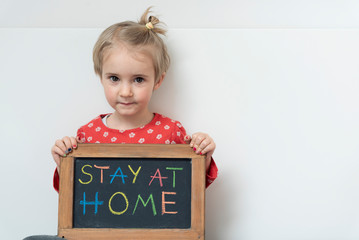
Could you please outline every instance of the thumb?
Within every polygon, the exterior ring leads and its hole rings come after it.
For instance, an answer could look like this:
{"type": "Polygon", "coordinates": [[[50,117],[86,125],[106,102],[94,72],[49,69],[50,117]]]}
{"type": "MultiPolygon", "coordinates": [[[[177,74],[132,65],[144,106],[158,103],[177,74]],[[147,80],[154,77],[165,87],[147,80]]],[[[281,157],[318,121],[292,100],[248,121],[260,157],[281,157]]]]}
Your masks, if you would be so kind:
{"type": "Polygon", "coordinates": [[[191,136],[190,135],[186,135],[184,138],[184,140],[188,145],[191,141],[191,136]]]}

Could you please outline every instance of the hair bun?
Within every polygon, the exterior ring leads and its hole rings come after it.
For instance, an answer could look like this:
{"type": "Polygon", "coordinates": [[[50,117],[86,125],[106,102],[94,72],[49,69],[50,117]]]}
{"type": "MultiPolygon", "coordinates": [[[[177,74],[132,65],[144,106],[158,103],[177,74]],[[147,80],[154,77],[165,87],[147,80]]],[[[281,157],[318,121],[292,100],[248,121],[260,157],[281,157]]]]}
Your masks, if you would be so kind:
{"type": "Polygon", "coordinates": [[[160,23],[159,19],[157,17],[153,16],[149,16],[148,21],[149,22],[153,23],[151,24],[156,24],[160,23]]]}
{"type": "Polygon", "coordinates": [[[145,26],[146,28],[146,30],[150,30],[156,33],[160,34],[165,35],[166,31],[163,27],[162,27],[158,25],[164,24],[155,16],[151,15],[148,17],[147,17],[151,11],[150,11],[152,7],[150,7],[146,9],[146,10],[143,14],[139,22],[139,24],[141,24],[145,26]]]}

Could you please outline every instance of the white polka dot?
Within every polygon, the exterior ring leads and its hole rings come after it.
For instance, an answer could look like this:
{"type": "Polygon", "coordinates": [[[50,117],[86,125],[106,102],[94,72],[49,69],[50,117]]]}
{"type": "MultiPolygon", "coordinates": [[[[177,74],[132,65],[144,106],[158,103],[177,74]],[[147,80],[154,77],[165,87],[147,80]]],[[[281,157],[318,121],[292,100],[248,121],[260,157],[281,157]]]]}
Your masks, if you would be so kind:
{"type": "Polygon", "coordinates": [[[115,137],[111,138],[111,142],[115,142],[117,139],[118,138],[115,137]]]}
{"type": "Polygon", "coordinates": [[[129,135],[130,138],[133,138],[135,135],[135,133],[131,132],[129,135]]]}
{"type": "Polygon", "coordinates": [[[159,139],[163,138],[162,137],[162,134],[158,134],[156,138],[159,139]]]}

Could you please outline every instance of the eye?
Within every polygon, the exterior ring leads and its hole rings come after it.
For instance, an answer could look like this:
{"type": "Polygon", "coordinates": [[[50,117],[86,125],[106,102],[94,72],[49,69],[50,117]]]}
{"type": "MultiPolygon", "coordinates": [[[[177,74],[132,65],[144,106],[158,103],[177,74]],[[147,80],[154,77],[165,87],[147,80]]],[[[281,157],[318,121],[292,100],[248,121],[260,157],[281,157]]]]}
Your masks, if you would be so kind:
{"type": "Polygon", "coordinates": [[[137,83],[141,83],[145,80],[141,77],[137,77],[133,80],[137,83]]]}
{"type": "Polygon", "coordinates": [[[116,82],[120,80],[118,77],[114,76],[110,76],[109,78],[112,82],[116,82]]]}

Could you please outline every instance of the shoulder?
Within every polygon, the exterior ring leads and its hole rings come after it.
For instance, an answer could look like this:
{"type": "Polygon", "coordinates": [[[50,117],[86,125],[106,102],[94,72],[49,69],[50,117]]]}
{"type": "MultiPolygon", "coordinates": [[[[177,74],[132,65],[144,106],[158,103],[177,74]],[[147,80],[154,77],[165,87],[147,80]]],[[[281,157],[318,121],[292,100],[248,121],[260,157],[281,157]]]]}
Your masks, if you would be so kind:
{"type": "Polygon", "coordinates": [[[180,121],[172,119],[162,114],[160,114],[156,113],[154,120],[156,121],[153,121],[157,128],[158,129],[172,135],[172,138],[177,137],[181,138],[185,136],[186,136],[186,129],[185,129],[180,121]]]}
{"type": "Polygon", "coordinates": [[[166,127],[166,126],[177,129],[179,128],[183,128],[183,125],[177,120],[172,119],[162,114],[156,113],[155,114],[154,121],[153,121],[155,125],[162,125],[165,129],[166,127]]]}
{"type": "Polygon", "coordinates": [[[81,139],[85,138],[86,135],[91,132],[98,132],[98,129],[104,126],[102,120],[102,118],[108,115],[109,114],[101,114],[94,118],[90,121],[80,127],[77,132],[77,136],[81,139]]]}
{"type": "Polygon", "coordinates": [[[169,138],[171,143],[175,143],[180,144],[185,143],[183,138],[187,135],[185,129],[181,123],[177,120],[172,119],[161,114],[156,114],[155,119],[156,117],[156,123],[155,123],[158,130],[159,131],[163,134],[165,134],[169,138]]]}

